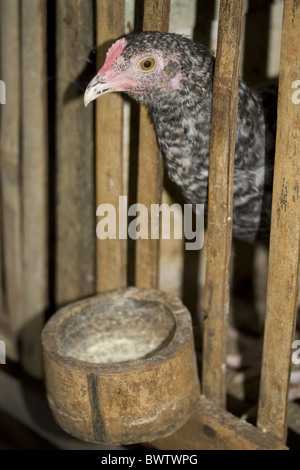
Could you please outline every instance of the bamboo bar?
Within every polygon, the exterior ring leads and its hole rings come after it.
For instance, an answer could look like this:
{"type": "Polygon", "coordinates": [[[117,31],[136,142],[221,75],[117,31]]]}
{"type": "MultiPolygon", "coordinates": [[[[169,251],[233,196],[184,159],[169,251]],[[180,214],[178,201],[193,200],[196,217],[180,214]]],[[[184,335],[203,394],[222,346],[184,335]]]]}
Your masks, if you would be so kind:
{"type": "Polygon", "coordinates": [[[267,296],[265,329],[258,418],[258,425],[265,430],[275,434],[284,441],[286,437],[286,418],[292,347],[294,336],[297,305],[298,289],[300,214],[299,184],[300,180],[300,115],[299,92],[299,88],[300,52],[300,1],[286,0],[284,10],[279,81],[279,95],[273,194],[267,296]]]}
{"type": "Polygon", "coordinates": [[[46,46],[46,0],[23,0],[21,4],[22,12],[22,116],[23,120],[22,139],[22,165],[23,235],[23,244],[24,326],[21,338],[21,349],[20,360],[25,370],[38,377],[42,377],[42,368],[40,343],[34,340],[40,334],[44,321],[44,313],[48,305],[47,255],[48,251],[47,238],[47,164],[48,150],[47,127],[47,79],[46,46]]]}
{"type": "Polygon", "coordinates": [[[239,419],[212,401],[202,395],[198,406],[194,414],[183,427],[171,435],[155,441],[151,443],[156,449],[165,450],[269,450],[288,450],[286,446],[275,436],[269,433],[265,433],[261,430],[243,420],[239,419]]]}
{"type": "MultiPolygon", "coordinates": [[[[113,93],[104,96],[96,102],[96,207],[102,203],[114,205],[117,224],[116,239],[97,240],[96,247],[97,292],[102,292],[126,286],[126,240],[119,238],[119,196],[124,195],[123,179],[123,99],[120,93],[113,93]]],[[[97,0],[97,42],[98,46],[97,61],[97,70],[104,64],[106,51],[114,41],[124,34],[124,25],[125,5],[124,0],[97,0]]]]}
{"type": "Polygon", "coordinates": [[[207,250],[205,295],[204,304],[204,341],[202,391],[209,398],[224,406],[226,401],[226,339],[229,308],[232,229],[233,181],[236,124],[238,104],[238,83],[240,68],[245,9],[245,1],[235,0],[231,2],[221,1],[220,5],[218,39],[213,91],[212,126],[210,153],[208,208],[207,250]]]}
{"type": "Polygon", "coordinates": [[[84,73],[89,62],[89,55],[93,45],[93,0],[58,0],[56,8],[57,26],[56,54],[57,60],[56,115],[56,226],[56,256],[55,260],[56,274],[56,297],[57,305],[61,305],[91,294],[95,293],[95,252],[94,171],[93,116],[93,107],[85,108],[83,104],[83,95],[84,87],[89,79],[84,73]]]}
{"type": "MultiPolygon", "coordinates": [[[[141,106],[140,113],[139,143],[138,176],[138,187],[137,196],[138,202],[143,204],[147,207],[148,213],[148,225],[150,228],[150,212],[151,204],[159,204],[161,200],[163,169],[162,157],[158,148],[156,136],[153,126],[149,119],[147,111],[145,107],[141,106]]],[[[159,281],[159,241],[148,236],[146,239],[138,239],[136,245],[135,285],[139,287],[150,288],[157,288],[159,281]]],[[[145,0],[144,5],[144,10],[143,31],[155,30],[167,32],[169,27],[170,7],[170,0],[145,0]]]]}
{"type": "Polygon", "coordinates": [[[20,144],[19,137],[21,133],[20,122],[20,81],[21,77],[20,66],[20,29],[19,2],[15,0],[2,0],[0,4],[1,38],[1,78],[6,85],[6,104],[1,106],[0,152],[1,156],[1,191],[3,243],[3,266],[4,282],[6,287],[4,300],[9,322],[9,327],[16,336],[23,323],[23,281],[22,258],[22,207],[21,182],[20,178],[21,170],[20,144]]]}

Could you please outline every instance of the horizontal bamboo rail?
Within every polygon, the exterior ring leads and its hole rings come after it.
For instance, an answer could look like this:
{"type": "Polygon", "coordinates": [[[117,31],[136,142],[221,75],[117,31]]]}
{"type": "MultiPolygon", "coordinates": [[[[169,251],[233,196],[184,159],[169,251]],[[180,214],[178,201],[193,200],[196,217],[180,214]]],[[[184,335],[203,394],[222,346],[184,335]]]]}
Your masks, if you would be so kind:
{"type": "Polygon", "coordinates": [[[165,438],[152,442],[151,445],[160,450],[254,450],[287,450],[287,448],[278,437],[268,433],[266,433],[245,421],[239,419],[206,397],[202,396],[198,406],[194,414],[184,426],[180,430],[165,438]]]}

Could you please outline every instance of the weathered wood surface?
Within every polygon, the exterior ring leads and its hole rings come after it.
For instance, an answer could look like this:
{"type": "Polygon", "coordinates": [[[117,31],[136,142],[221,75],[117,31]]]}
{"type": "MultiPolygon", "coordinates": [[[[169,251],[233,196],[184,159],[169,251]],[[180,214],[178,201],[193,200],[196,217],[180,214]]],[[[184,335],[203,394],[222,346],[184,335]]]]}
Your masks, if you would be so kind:
{"type": "Polygon", "coordinates": [[[292,347],[294,337],[296,313],[298,286],[300,223],[300,196],[299,192],[300,176],[300,112],[299,93],[300,83],[299,79],[300,61],[300,1],[286,0],[285,4],[282,34],[279,86],[278,118],[277,127],[273,196],[267,295],[265,330],[258,419],[259,426],[284,440],[286,435],[286,415],[292,347]]]}
{"type": "Polygon", "coordinates": [[[18,0],[4,0],[0,2],[1,40],[1,79],[6,83],[6,104],[1,106],[0,152],[1,156],[1,190],[3,245],[3,274],[5,286],[4,306],[7,314],[4,320],[16,340],[23,323],[23,283],[22,222],[21,162],[19,137],[21,133],[20,120],[20,82],[21,78],[20,67],[20,25],[19,4],[18,0]]]}
{"type": "Polygon", "coordinates": [[[180,428],[193,413],[200,397],[199,382],[195,357],[192,325],[190,315],[179,299],[157,290],[132,288],[124,288],[94,296],[64,307],[49,320],[42,333],[48,401],[56,420],[64,430],[81,439],[101,443],[121,443],[126,444],[150,441],[166,435],[180,428]],[[103,341],[108,346],[103,349],[103,341]]]}
{"type": "Polygon", "coordinates": [[[47,77],[46,34],[46,0],[23,0],[21,4],[22,78],[22,191],[23,225],[23,321],[24,325],[20,337],[20,360],[25,370],[38,377],[42,375],[41,345],[37,339],[40,335],[44,320],[44,314],[48,304],[48,250],[47,235],[48,227],[47,206],[48,200],[47,177],[48,144],[47,133],[47,77]]]}
{"type": "MultiPolygon", "coordinates": [[[[147,207],[148,213],[148,225],[150,228],[150,214],[151,204],[159,204],[161,200],[163,169],[162,157],[158,148],[156,135],[152,124],[149,119],[147,111],[145,107],[141,106],[140,113],[139,144],[138,175],[138,187],[137,196],[138,202],[143,204],[147,207]]],[[[150,236],[145,239],[138,239],[136,245],[135,284],[140,287],[144,287],[153,288],[158,287],[159,279],[159,240],[151,239],[150,236]]],[[[156,30],[167,32],[169,27],[170,7],[170,0],[145,0],[144,5],[144,11],[143,30],[156,30]]]]}
{"type": "Polygon", "coordinates": [[[225,381],[226,367],[226,346],[227,324],[229,309],[232,227],[233,187],[233,179],[236,125],[238,102],[238,82],[241,56],[245,9],[245,1],[235,0],[231,2],[221,1],[220,5],[218,39],[213,91],[212,126],[210,154],[208,210],[206,277],[204,308],[204,344],[202,390],[207,397],[215,400],[220,404],[225,405],[226,395],[226,385],[225,381]]]}
{"type": "MultiPolygon", "coordinates": [[[[0,367],[0,412],[2,418],[2,411],[7,416],[24,426],[29,430],[53,445],[57,450],[96,450],[100,451],[107,450],[127,450],[124,447],[111,445],[107,446],[88,443],[77,439],[66,433],[54,422],[47,402],[45,398],[45,392],[44,387],[33,387],[31,381],[21,381],[20,377],[17,377],[5,372],[6,367],[0,367]],[[31,403],[32,407],[28,405],[31,403]],[[34,413],[32,408],[34,406],[34,413]]],[[[14,431],[18,437],[18,441],[24,445],[25,438],[17,425],[14,431]]],[[[7,431],[8,435],[11,436],[11,423],[7,430],[4,423],[1,419],[1,437],[7,431]]],[[[30,448],[37,448],[33,446],[30,448]]]]}
{"type": "Polygon", "coordinates": [[[94,155],[93,132],[93,107],[84,108],[83,97],[84,87],[90,78],[83,75],[89,60],[89,55],[93,46],[94,35],[93,0],[57,0],[57,31],[56,42],[57,46],[56,55],[57,59],[56,116],[56,194],[56,256],[55,261],[56,273],[56,303],[60,305],[91,294],[95,292],[95,222],[94,199],[94,155]]]}
{"type": "MultiPolygon", "coordinates": [[[[119,196],[124,195],[123,178],[123,99],[121,93],[111,93],[96,101],[96,206],[103,204],[112,204],[116,210],[117,233],[116,239],[97,240],[96,246],[97,282],[97,292],[103,292],[127,285],[126,284],[126,240],[119,238],[119,196]]],[[[124,23],[125,5],[124,0],[111,1],[107,0],[97,0],[97,44],[98,48],[97,61],[97,71],[103,65],[106,52],[113,42],[124,34],[124,23]]]]}
{"type": "Polygon", "coordinates": [[[168,437],[155,441],[150,444],[157,449],[164,450],[283,450],[287,448],[276,436],[266,433],[252,425],[234,416],[230,413],[226,411],[214,402],[202,396],[196,412],[182,428],[168,437]]]}

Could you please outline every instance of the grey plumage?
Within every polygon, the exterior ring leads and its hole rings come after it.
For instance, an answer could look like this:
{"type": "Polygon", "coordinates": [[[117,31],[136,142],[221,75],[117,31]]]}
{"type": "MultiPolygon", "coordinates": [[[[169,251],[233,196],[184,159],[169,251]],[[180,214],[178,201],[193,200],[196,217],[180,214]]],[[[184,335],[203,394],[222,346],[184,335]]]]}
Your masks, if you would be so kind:
{"type": "MultiPolygon", "coordinates": [[[[178,34],[154,32],[144,32],[139,34],[129,35],[122,44],[123,50],[114,61],[108,54],[107,61],[116,75],[126,77],[124,86],[119,88],[137,101],[146,105],[152,118],[169,177],[178,185],[188,203],[203,203],[207,206],[209,155],[214,57],[204,46],[178,34]],[[157,71],[138,70],[139,61],[144,57],[155,58],[157,71]],[[129,78],[134,80],[134,85],[127,85],[129,78]]],[[[239,100],[235,157],[233,221],[233,236],[238,239],[252,242],[258,237],[267,235],[269,231],[273,172],[274,141],[276,113],[276,96],[272,91],[264,90],[263,95],[250,88],[240,78],[239,87],[239,100]]],[[[98,79],[104,87],[107,65],[102,75],[100,69],[98,79]]],[[[105,93],[116,89],[105,89],[105,93]]]]}

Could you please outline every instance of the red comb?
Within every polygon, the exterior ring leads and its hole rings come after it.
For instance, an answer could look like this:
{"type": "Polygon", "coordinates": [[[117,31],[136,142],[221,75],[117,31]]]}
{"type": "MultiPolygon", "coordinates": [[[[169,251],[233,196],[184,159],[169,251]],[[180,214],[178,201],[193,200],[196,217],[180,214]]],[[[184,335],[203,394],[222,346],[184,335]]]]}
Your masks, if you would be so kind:
{"type": "Polygon", "coordinates": [[[106,54],[106,57],[105,62],[101,69],[100,69],[99,73],[103,74],[110,70],[112,65],[115,61],[123,52],[126,46],[127,42],[125,38],[121,38],[114,43],[112,45],[108,50],[106,54]]]}

